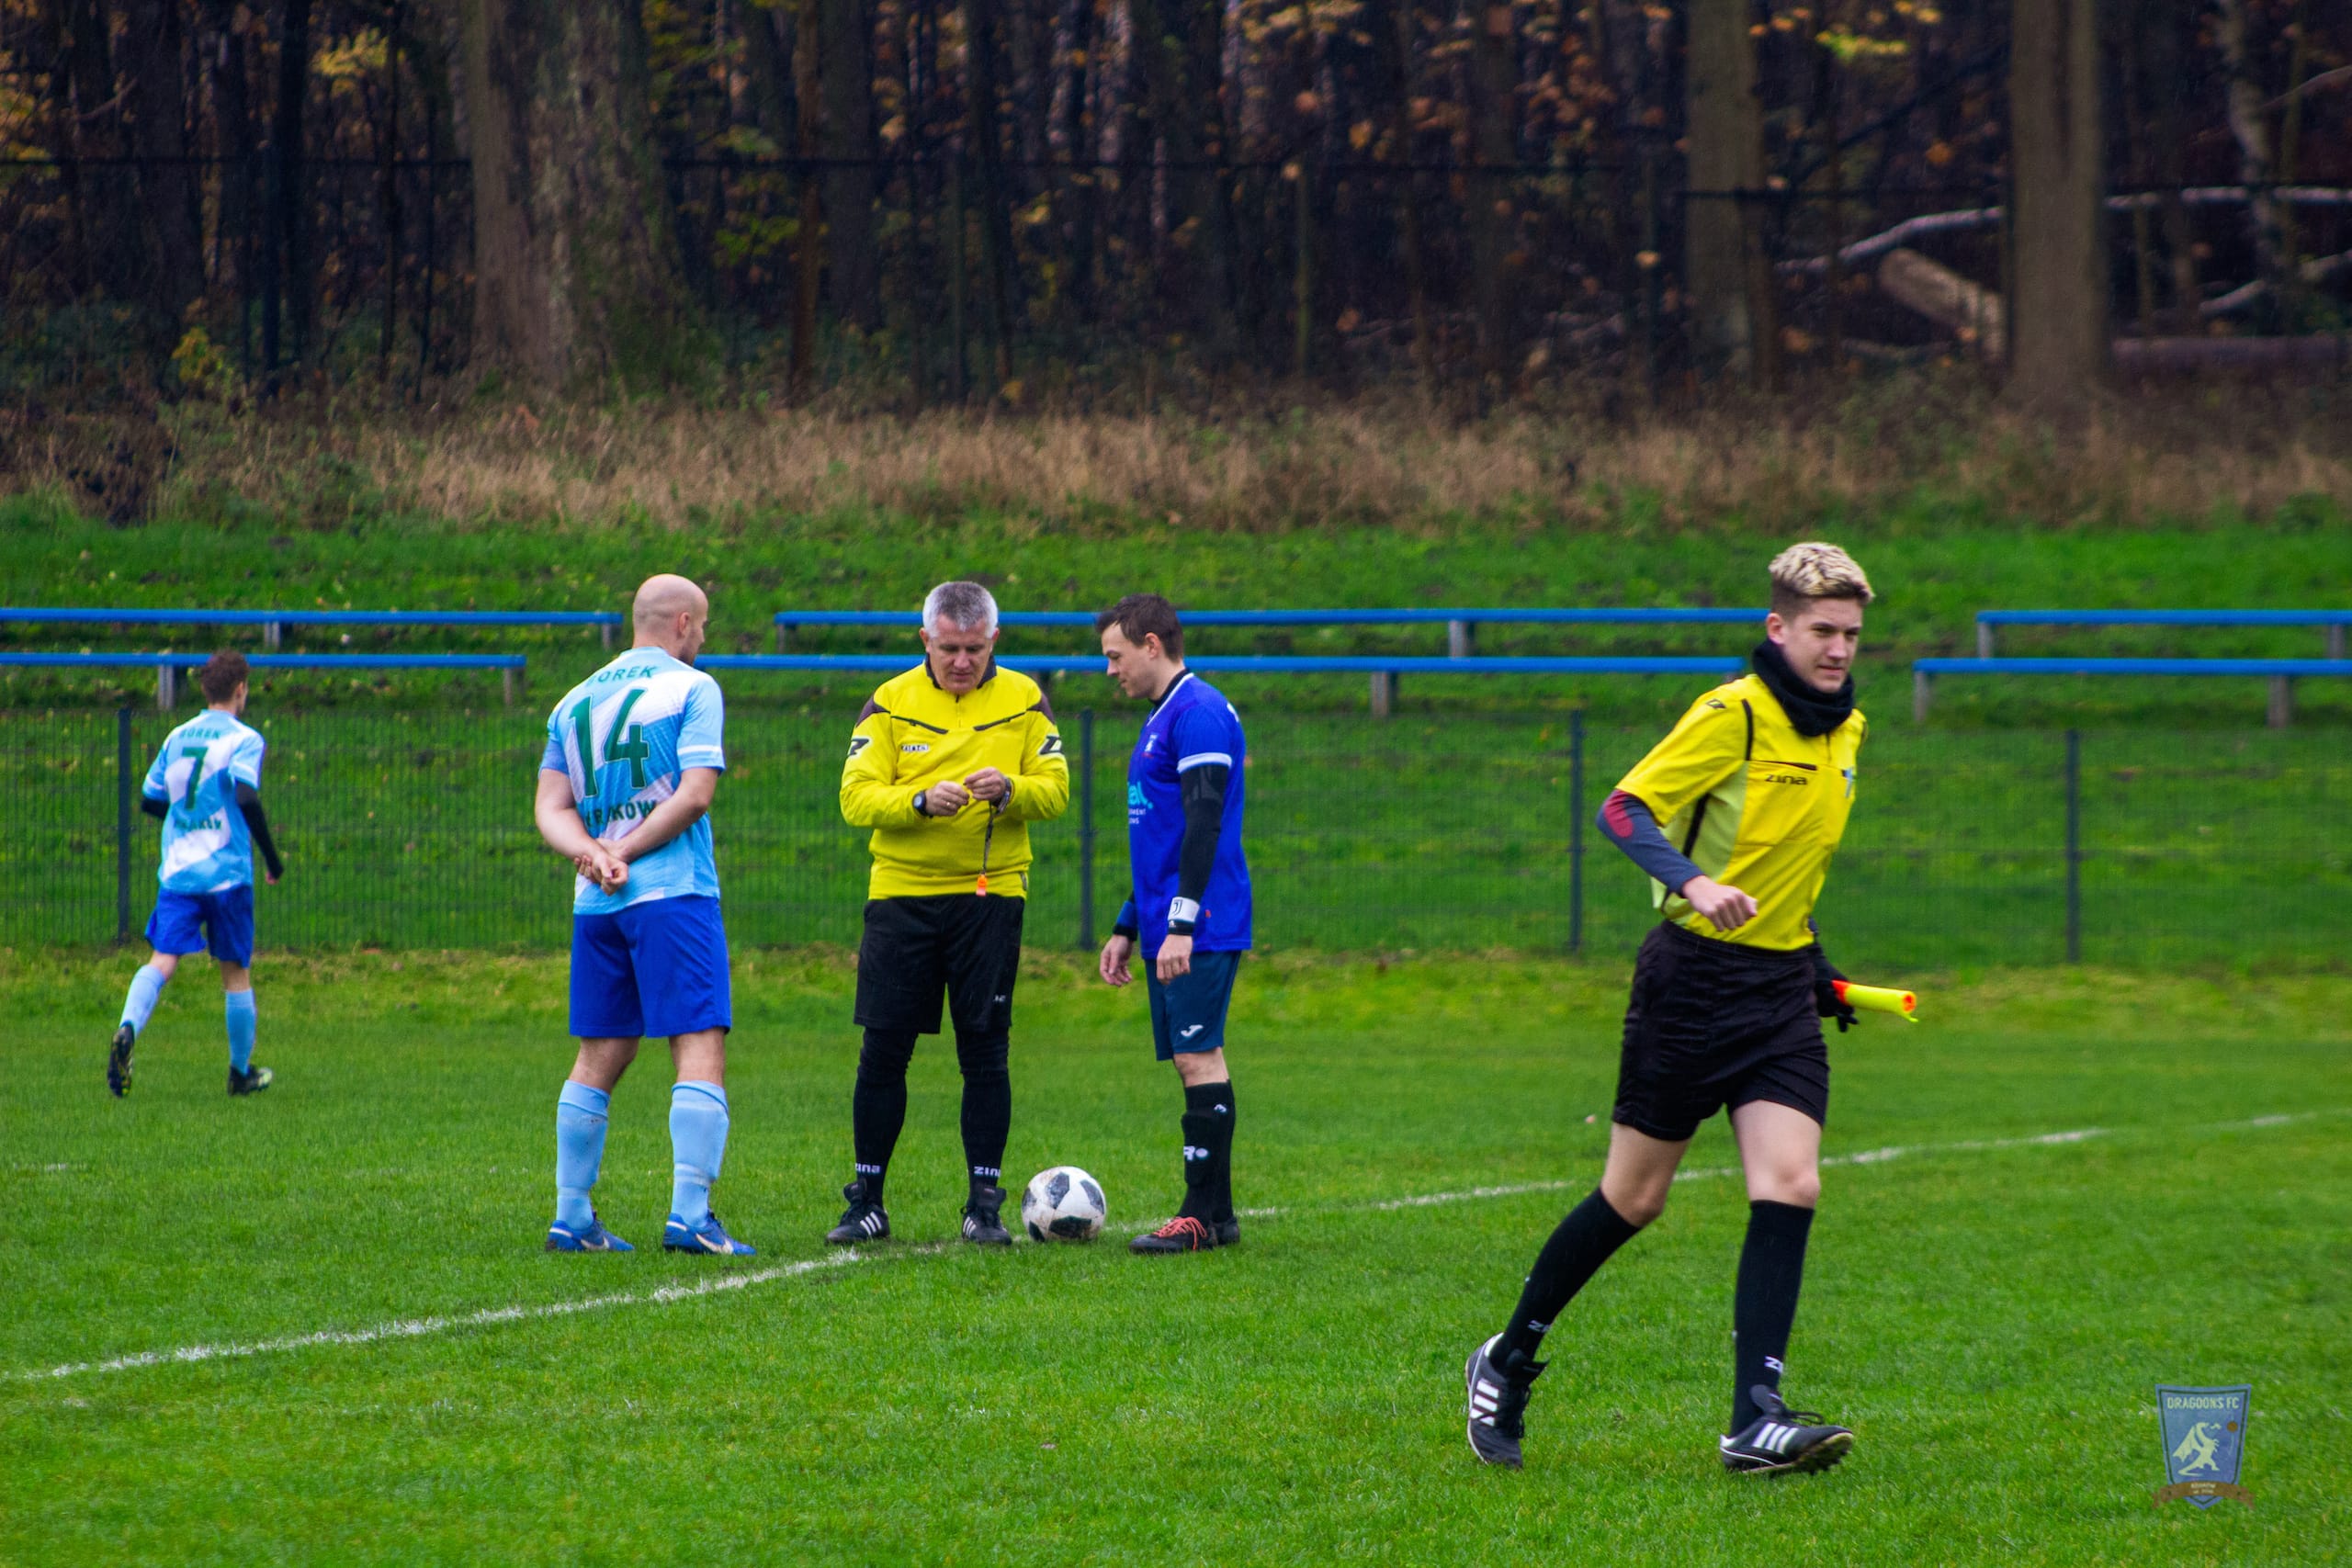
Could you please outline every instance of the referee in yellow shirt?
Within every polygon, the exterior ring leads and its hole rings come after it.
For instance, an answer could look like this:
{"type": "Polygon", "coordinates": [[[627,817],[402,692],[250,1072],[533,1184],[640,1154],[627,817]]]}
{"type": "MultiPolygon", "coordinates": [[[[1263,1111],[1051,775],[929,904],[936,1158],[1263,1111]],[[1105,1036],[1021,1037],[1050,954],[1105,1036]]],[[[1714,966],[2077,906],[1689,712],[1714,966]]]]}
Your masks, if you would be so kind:
{"type": "Polygon", "coordinates": [[[1858,563],[1835,545],[1800,543],[1771,561],[1771,610],[1749,674],[1702,696],[1610,796],[1600,814],[1602,831],[1651,876],[1663,919],[1640,948],[1624,1026],[1610,1148],[1599,1188],[1563,1220],[1540,1253],[1508,1325],[1472,1352],[1465,1370],[1468,1441],[1481,1461],[1519,1467],[1526,1407],[1544,1337],[1576,1293],[1620,1247],[1661,1213],[1679,1164],[1701,1123],[1728,1108],[1746,1178],[1751,1213],[1736,1288],[1734,1411],[1718,1455],[1732,1472],[1815,1471],[1837,1463],[1852,1445],[1850,1430],[1785,1406],[1779,1390],[1819,1183],[1818,1156],[1830,1078],[1821,1017],[1851,1023],[1813,928],[1812,911],[1849,815],[1866,718],[1854,706],[1850,670],[1871,588],[1858,563]]]}
{"type": "Polygon", "coordinates": [[[961,1123],[968,1185],[961,1234],[971,1243],[1009,1245],[1012,1236],[1001,1219],[1002,1159],[1011,1121],[1009,1030],[1032,855],[1026,824],[1058,817],[1069,799],[1068,764],[1048,703],[1035,681],[994,662],[1000,613],[987,588],[974,582],[946,582],[932,590],[922,608],[923,664],[882,684],[865,706],[852,735],[840,796],[849,825],[872,829],[873,864],[858,963],[855,1021],[865,1031],[853,1100],[855,1176],[842,1191],[849,1207],[826,1239],[845,1246],[888,1235],[884,1184],[907,1108],[906,1075],[918,1035],[940,1032],[943,993],[952,1016],[964,1086],[961,1123]]]}

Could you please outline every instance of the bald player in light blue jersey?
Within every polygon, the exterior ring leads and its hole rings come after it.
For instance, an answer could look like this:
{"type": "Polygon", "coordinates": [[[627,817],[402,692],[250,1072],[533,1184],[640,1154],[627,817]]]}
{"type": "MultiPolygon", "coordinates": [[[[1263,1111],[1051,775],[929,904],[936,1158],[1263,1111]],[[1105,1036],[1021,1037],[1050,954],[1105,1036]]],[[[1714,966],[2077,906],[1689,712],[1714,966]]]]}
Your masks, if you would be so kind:
{"type": "Polygon", "coordinates": [[[579,1052],[558,1108],[557,1212],[545,1243],[550,1252],[634,1250],[600,1224],[591,1200],[604,1149],[610,1094],[635,1057],[643,1035],[669,1036],[677,1076],[671,1107],[674,1190],[662,1240],[665,1251],[749,1257],[755,1249],[729,1235],[709,1207],[709,1190],[718,1177],[729,1120],[724,1081],[726,1039],[732,1023],[729,969],[707,813],[724,763],[722,696],[715,680],[692,666],[704,643],[708,606],[701,589],[682,576],[649,578],[634,599],[635,647],[568,693],[551,713],[537,792],[536,820],[548,846],[574,863],[576,877],[570,1008],[579,1052]]]}
{"type": "Polygon", "coordinates": [[[239,1097],[268,1089],[275,1078],[270,1069],[251,1064],[257,1024],[250,972],[254,942],[253,852],[260,851],[274,886],[284,871],[258,796],[266,742],[240,717],[249,696],[247,660],[226,650],[211,656],[198,675],[207,709],[170,733],[143,778],[141,807],[163,822],[158,897],[145,932],[153,955],[133,977],[109,1051],[107,1086],[118,1099],[131,1088],[134,1047],[181,958],[209,951],[220,966],[230,1055],[228,1093],[239,1097]]]}

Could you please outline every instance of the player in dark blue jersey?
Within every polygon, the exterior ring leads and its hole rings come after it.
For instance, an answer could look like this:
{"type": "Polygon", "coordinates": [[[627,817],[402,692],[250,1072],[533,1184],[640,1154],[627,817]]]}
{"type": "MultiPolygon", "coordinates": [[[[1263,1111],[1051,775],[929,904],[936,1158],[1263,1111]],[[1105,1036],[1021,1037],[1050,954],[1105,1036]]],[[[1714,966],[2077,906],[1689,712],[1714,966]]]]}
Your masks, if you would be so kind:
{"type": "Polygon", "coordinates": [[[1182,1120],[1185,1198],[1175,1219],[1130,1243],[1133,1252],[1150,1254],[1198,1251],[1239,1241],[1229,1176],[1236,1104],[1223,1051],[1226,1020],[1239,959],[1252,944],[1252,887],[1241,844],[1246,745],[1238,716],[1227,699],[1183,666],[1182,627],[1173,605],[1158,594],[1134,594],[1096,617],[1108,671],[1127,695],[1153,703],[1130,762],[1127,791],[1133,888],[1099,957],[1100,975],[1112,987],[1131,982],[1130,957],[1142,943],[1157,1056],[1174,1063],[1186,1094],[1182,1120]]]}

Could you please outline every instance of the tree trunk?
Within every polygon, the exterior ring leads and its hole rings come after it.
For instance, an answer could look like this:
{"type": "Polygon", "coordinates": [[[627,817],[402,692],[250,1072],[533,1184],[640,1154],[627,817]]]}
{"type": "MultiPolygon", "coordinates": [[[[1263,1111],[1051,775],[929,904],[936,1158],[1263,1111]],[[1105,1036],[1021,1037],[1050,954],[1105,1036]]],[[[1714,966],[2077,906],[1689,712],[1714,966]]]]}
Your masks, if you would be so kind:
{"type": "Polygon", "coordinates": [[[248,357],[248,310],[252,298],[255,220],[258,192],[245,37],[238,26],[239,0],[209,0],[209,17],[218,41],[205,51],[211,87],[215,130],[215,155],[223,160],[220,176],[220,200],[216,236],[216,276],[224,280],[233,276],[240,307],[237,349],[242,367],[248,357]]]}
{"type": "Polygon", "coordinates": [[[1510,378],[1513,338],[1510,306],[1516,279],[1510,276],[1510,255],[1515,221],[1513,165],[1517,164],[1513,16],[1508,0],[1465,0],[1466,18],[1472,37],[1468,74],[1471,164],[1464,192],[1474,269],[1473,287],[1481,367],[1490,389],[1498,389],[1510,378]]]}
{"type": "Polygon", "coordinates": [[[2096,0],[2038,0],[2015,8],[2009,75],[2015,255],[2009,393],[2017,402],[2047,412],[2066,412],[2084,402],[2106,375],[2109,364],[2108,278],[2101,243],[2103,118],[2100,111],[2096,0]]]}
{"type": "Polygon", "coordinates": [[[1009,191],[1004,171],[1001,125],[1001,56],[997,35],[998,0],[962,0],[967,51],[967,136],[978,175],[984,287],[986,290],[993,375],[999,387],[1012,377],[1011,343],[1013,306],[1011,275],[1013,245],[1009,191]]]}
{"type": "Polygon", "coordinates": [[[1427,262],[1417,181],[1411,171],[1413,141],[1409,106],[1412,0],[1368,0],[1363,18],[1376,56],[1392,160],[1406,166],[1396,177],[1408,303],[1414,327],[1412,355],[1423,397],[1433,396],[1436,389],[1435,334],[1428,292],[1427,262]]]}
{"type": "Polygon", "coordinates": [[[62,35],[69,55],[65,70],[71,80],[71,152],[76,159],[92,161],[92,167],[74,169],[78,189],[77,217],[83,279],[116,300],[136,299],[146,276],[144,230],[139,221],[130,169],[100,160],[119,160],[126,152],[111,46],[111,24],[105,0],[64,0],[62,35]]]}
{"type": "Polygon", "coordinates": [[[474,197],[476,285],[473,368],[503,371],[548,389],[614,375],[635,380],[683,380],[698,369],[701,321],[681,279],[681,262],[652,146],[642,43],[632,0],[465,0],[462,43],[474,197]]]}
{"type": "MultiPolygon", "coordinates": [[[[871,160],[875,155],[873,76],[873,6],[870,0],[815,0],[821,5],[820,62],[824,113],[821,151],[829,160],[871,160]]],[[[879,278],[874,220],[876,174],[870,163],[839,162],[825,170],[823,195],[831,304],[840,316],[862,330],[872,331],[880,321],[879,278]]]]}
{"type": "Polygon", "coordinates": [[[2274,178],[2275,164],[2266,108],[2266,95],[2248,35],[2248,0],[2221,0],[2218,34],[2229,73],[2226,93],[2227,118],[2240,152],[2240,176],[2247,187],[2256,279],[2270,286],[2266,297],[2275,304],[2285,278],[2286,241],[2283,205],[2267,184],[2274,178]]]}
{"type": "Polygon", "coordinates": [[[1222,24],[1213,0],[1128,0],[1132,37],[1145,74],[1148,119],[1168,167],[1167,186],[1170,193],[1170,274],[1164,295],[1190,301],[1189,323],[1203,339],[1222,343],[1229,337],[1229,297],[1225,218],[1217,180],[1208,164],[1221,141],[1220,73],[1214,69],[1222,24]]]}
{"type": "MultiPolygon", "coordinates": [[[[1744,200],[1702,193],[1686,203],[1684,270],[1693,350],[1700,371],[1751,378],[1769,368],[1775,331],[1773,295],[1758,217],[1744,200]]],[[[1762,134],[1748,0],[1691,0],[1686,78],[1688,178],[1694,193],[1760,190],[1764,183],[1762,134]]]]}
{"type": "Polygon", "coordinates": [[[196,183],[187,164],[187,118],[183,78],[183,28],[178,0],[135,0],[126,14],[133,150],[143,162],[138,172],[141,214],[148,237],[149,275],[143,295],[153,315],[158,344],[166,352],[178,341],[186,306],[201,293],[205,280],[196,183]]]}
{"type": "Polygon", "coordinates": [[[303,162],[303,123],[309,79],[311,0],[286,0],[280,30],[278,73],[265,198],[268,212],[263,274],[266,281],[264,320],[264,359],[273,372],[281,362],[281,332],[291,331],[290,358],[299,364],[310,353],[314,318],[313,228],[303,162]]]}

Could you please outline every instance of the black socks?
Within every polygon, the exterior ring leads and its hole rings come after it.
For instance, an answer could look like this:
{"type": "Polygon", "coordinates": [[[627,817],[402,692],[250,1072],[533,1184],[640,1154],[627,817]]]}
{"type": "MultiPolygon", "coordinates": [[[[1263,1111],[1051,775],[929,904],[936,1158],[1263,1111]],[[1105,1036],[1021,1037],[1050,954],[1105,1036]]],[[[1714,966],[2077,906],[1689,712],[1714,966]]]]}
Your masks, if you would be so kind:
{"type": "Polygon", "coordinates": [[[1234,1219],[1230,1173],[1230,1155],[1235,1119],[1235,1100],[1230,1082],[1185,1086],[1186,1108],[1182,1119],[1186,1191],[1179,1214],[1215,1224],[1234,1219]]]}
{"type": "Polygon", "coordinates": [[[1012,1101],[1008,1063],[1010,1036],[1002,1032],[975,1038],[957,1032],[956,1047],[963,1080],[961,1128],[970,1186],[1001,1188],[1002,1162],[1010,1127],[1012,1101]]]}
{"type": "MultiPolygon", "coordinates": [[[[853,1132],[857,1177],[865,1183],[866,1201],[881,1206],[888,1165],[904,1125],[908,1100],[906,1077],[918,1038],[913,1032],[867,1030],[865,1034],[853,1098],[853,1132]]],[[[974,1037],[957,1033],[956,1048],[964,1083],[961,1121],[968,1179],[972,1187],[1001,1187],[1002,1161],[1011,1122],[1012,1101],[1009,1071],[1009,1036],[1003,1032],[974,1037]]]]}
{"type": "Polygon", "coordinates": [[[1735,1391],[1730,1432],[1736,1436],[1760,1415],[1749,1392],[1757,1384],[1778,1390],[1801,1287],[1804,1257],[1814,1210],[1770,1201],[1755,1201],[1750,1204],[1750,1218],[1738,1269],[1735,1312],[1735,1391]]]}
{"type": "Polygon", "coordinates": [[[1639,1227],[1623,1220],[1598,1189],[1565,1216],[1543,1248],[1526,1281],[1519,1303],[1493,1354],[1497,1363],[1507,1363],[1515,1350],[1532,1360],[1557,1315],[1614,1252],[1637,1233],[1639,1227]]]}
{"type": "Polygon", "coordinates": [[[865,1183],[866,1201],[881,1206],[887,1168],[904,1124],[908,1100],[906,1076],[917,1039],[913,1032],[867,1030],[865,1033],[853,1098],[854,1145],[857,1177],[865,1183]]]}

